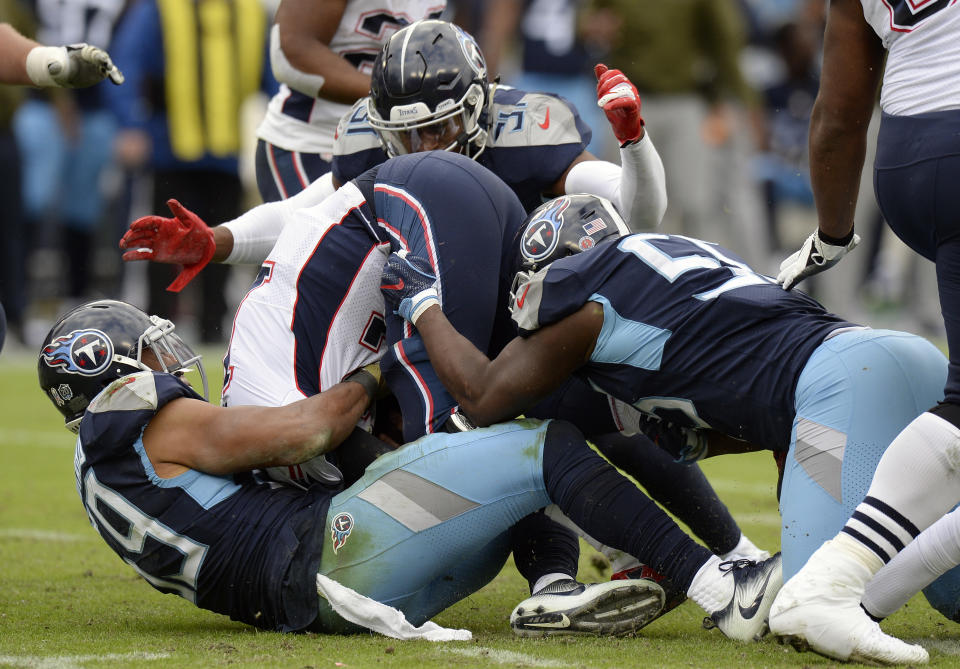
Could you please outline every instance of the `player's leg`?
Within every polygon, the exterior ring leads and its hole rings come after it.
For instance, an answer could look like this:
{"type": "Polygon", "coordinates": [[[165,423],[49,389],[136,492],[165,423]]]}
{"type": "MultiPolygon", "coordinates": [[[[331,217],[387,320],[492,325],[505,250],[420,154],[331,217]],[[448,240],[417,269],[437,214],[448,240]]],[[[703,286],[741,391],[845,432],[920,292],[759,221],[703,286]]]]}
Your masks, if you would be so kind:
{"type": "MultiPolygon", "coordinates": [[[[482,569],[466,575],[457,570],[461,555],[485,548],[490,541],[528,512],[551,501],[579,525],[604,542],[630,552],[663,571],[710,614],[727,636],[748,641],[766,630],[765,613],[780,583],[779,555],[761,564],[725,563],[691,539],[641,491],[588,447],[582,436],[571,424],[555,421],[523,432],[520,428],[534,423],[520,422],[452,435],[432,435],[376,460],[362,480],[334,499],[327,518],[332,522],[345,512],[351,515],[340,524],[352,528],[350,535],[324,546],[321,572],[375,599],[395,604],[416,624],[483,584],[482,569]],[[757,605],[746,609],[735,605],[749,590],[757,605]],[[475,475],[463,477],[465,466],[475,475]]],[[[651,584],[624,580],[635,605],[644,602],[633,621],[642,624],[662,606],[662,590],[651,584]]],[[[337,623],[321,602],[321,622],[335,630],[337,623]]],[[[608,583],[609,592],[625,592],[608,583]]],[[[525,616],[528,612],[515,610],[514,616],[525,616]]]]}
{"type": "Polygon", "coordinates": [[[857,562],[828,559],[836,549],[836,538],[819,547],[842,529],[863,498],[890,441],[939,395],[938,389],[946,376],[945,359],[933,345],[917,336],[887,331],[860,330],[841,334],[823,343],[811,357],[797,385],[797,415],[784,473],[781,501],[784,571],[792,575],[771,613],[771,631],[838,659],[882,659],[887,656],[917,660],[924,651],[885,636],[860,608],[862,587],[872,574],[857,562]],[[849,589],[834,587],[837,580],[851,584],[849,589]]]}
{"type": "MultiPolygon", "coordinates": [[[[479,164],[455,153],[430,152],[403,156],[384,164],[379,170],[374,188],[374,209],[379,225],[392,240],[393,250],[405,249],[429,262],[436,270],[438,292],[444,313],[456,329],[482,351],[492,351],[499,308],[506,303],[514,256],[513,235],[526,217],[522,205],[508,186],[479,164]]],[[[424,345],[411,326],[394,314],[387,314],[387,341],[391,346],[381,364],[391,389],[400,400],[404,422],[404,438],[409,440],[440,428],[456,404],[431,369],[424,345]]]]}
{"type": "Polygon", "coordinates": [[[255,156],[255,170],[258,189],[264,202],[268,202],[286,199],[298,193],[315,180],[331,170],[331,162],[322,159],[319,155],[286,150],[260,139],[257,144],[255,156]]]}
{"type": "MultiPolygon", "coordinates": [[[[543,484],[542,459],[544,443],[549,442],[548,425],[526,422],[506,424],[463,433],[431,435],[376,460],[358,483],[334,498],[328,513],[327,531],[334,533],[325,543],[320,572],[367,596],[400,609],[411,623],[418,625],[483,586],[497,574],[509,553],[510,527],[550,501],[543,484]],[[333,529],[339,518],[339,534],[333,529]]],[[[639,626],[662,605],[662,592],[655,586],[605,588],[601,598],[591,593],[587,600],[606,607],[611,624],[601,627],[589,612],[572,621],[586,628],[574,631],[625,632],[639,626]]],[[[351,628],[321,600],[321,623],[327,631],[345,631],[351,628]]]]}

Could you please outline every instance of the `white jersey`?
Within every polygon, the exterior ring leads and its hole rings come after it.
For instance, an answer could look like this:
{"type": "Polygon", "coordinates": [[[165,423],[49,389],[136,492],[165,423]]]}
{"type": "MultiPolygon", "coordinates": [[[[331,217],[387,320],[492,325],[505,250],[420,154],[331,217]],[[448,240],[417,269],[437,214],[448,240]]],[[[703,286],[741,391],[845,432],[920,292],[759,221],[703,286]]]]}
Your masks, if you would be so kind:
{"type": "MultiPolygon", "coordinates": [[[[382,44],[396,31],[418,20],[429,18],[439,18],[446,5],[446,0],[348,0],[343,16],[329,45],[331,50],[354,65],[360,72],[369,73],[382,44]]],[[[350,106],[308,96],[281,84],[279,92],[271,99],[265,116],[257,130],[257,137],[284,150],[318,154],[326,160],[332,155],[335,130],[339,119],[349,110],[350,106]]]]}
{"type": "Polygon", "coordinates": [[[238,308],[226,358],[222,403],[227,406],[252,405],[280,406],[322,392],[339,382],[352,371],[379,360],[385,349],[384,301],[379,289],[381,273],[391,246],[374,238],[370,231],[369,211],[358,188],[348,183],[322,203],[296,211],[297,220],[284,228],[255,282],[238,308]]]}
{"type": "Polygon", "coordinates": [[[866,20],[881,39],[888,52],[880,103],[884,112],[895,115],[914,115],[960,108],[960,39],[960,4],[953,0],[861,0],[866,20]]]}

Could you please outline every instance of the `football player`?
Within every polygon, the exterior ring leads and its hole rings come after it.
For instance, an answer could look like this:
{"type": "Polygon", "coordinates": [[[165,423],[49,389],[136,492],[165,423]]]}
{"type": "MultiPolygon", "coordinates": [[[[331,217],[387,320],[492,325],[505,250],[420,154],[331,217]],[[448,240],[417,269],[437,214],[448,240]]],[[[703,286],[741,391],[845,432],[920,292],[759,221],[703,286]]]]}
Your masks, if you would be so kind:
{"type": "MultiPolygon", "coordinates": [[[[621,203],[641,227],[655,226],[666,207],[662,165],[644,128],[636,89],[618,71],[602,69],[597,93],[622,144],[623,168],[595,159],[584,151],[590,133],[571,106],[554,96],[527,93],[488,85],[482,55],[470,35],[444,21],[422,21],[398,32],[386,43],[374,65],[372,97],[345,117],[340,130],[345,162],[336,169],[342,179],[365,167],[382,163],[389,154],[406,154],[440,147],[468,156],[500,176],[527,207],[537,206],[543,193],[560,192],[569,187],[600,189],[621,203]],[[366,112],[387,114],[391,104],[402,110],[402,122],[381,121],[377,131],[366,122],[366,112]],[[452,135],[439,146],[429,142],[435,128],[452,135]],[[531,106],[546,117],[535,124],[531,106]],[[511,120],[498,130],[491,118],[511,120]],[[419,91],[415,96],[401,96],[403,89],[419,91]]],[[[172,288],[184,286],[211,259],[232,262],[261,262],[291,221],[319,220],[323,225],[300,225],[298,246],[288,252],[292,267],[300,267],[313,249],[310,273],[316,285],[326,287],[300,299],[291,279],[250,295],[239,311],[230,346],[224,400],[273,404],[342,377],[340,366],[382,354],[383,317],[377,288],[379,268],[361,231],[353,236],[358,245],[344,257],[345,225],[326,235],[324,218],[337,219],[348,211],[342,198],[310,210],[328,191],[319,182],[291,199],[259,206],[236,221],[212,229],[172,200],[174,218],[148,217],[135,221],[121,242],[126,260],[149,259],[184,263],[185,269],[172,288]],[[251,314],[268,311],[254,295],[285,294],[271,299],[297,305],[298,313],[314,312],[323,323],[362,311],[363,320],[348,328],[312,327],[292,335],[288,321],[251,314]],[[315,381],[293,380],[292,353],[321,356],[335,373],[327,380],[325,368],[297,364],[315,381]],[[370,307],[355,312],[340,305],[353,303],[348,292],[370,307]],[[264,350],[272,341],[287,341],[289,348],[264,350]],[[329,344],[342,329],[349,344],[329,344]],[[372,272],[360,269],[366,262],[375,268],[372,272]],[[318,385],[316,369],[325,382],[318,385]]],[[[743,533],[698,469],[678,467],[641,439],[630,448],[619,435],[605,398],[575,382],[531,413],[541,417],[567,416],[598,442],[666,506],[681,517],[718,555],[767,558],[743,533]]],[[[475,220],[478,224],[443,228],[443,263],[474,256],[484,247],[495,276],[506,242],[485,245],[487,227],[505,214],[480,210],[464,217],[464,204],[478,201],[466,191],[458,194],[441,168],[435,174],[435,183],[421,182],[419,196],[432,202],[447,188],[433,221],[475,220]]],[[[426,361],[407,364],[400,358],[383,363],[402,403],[406,439],[442,427],[456,405],[440,388],[426,361]]],[[[277,265],[271,253],[256,284],[271,282],[277,265]]],[[[470,307],[493,313],[496,295],[465,308],[465,322],[470,307]]],[[[616,559],[614,572],[637,571],[635,561],[616,559]]],[[[417,355],[415,337],[405,342],[406,355],[417,355]]],[[[306,475],[319,474],[325,463],[319,459],[306,475]]],[[[485,347],[489,335],[477,331],[478,342],[485,347]]],[[[502,340],[514,334],[506,330],[496,336],[502,340]]]]}
{"type": "MultiPolygon", "coordinates": [[[[37,360],[40,385],[76,436],[75,464],[77,489],[90,521],[107,544],[159,592],[177,594],[198,606],[260,628],[279,631],[354,632],[367,628],[399,638],[466,639],[470,632],[444,629],[428,622],[432,616],[486,584],[498,573],[507,557],[509,528],[523,516],[552,503],[598,538],[651,561],[688,590],[709,613],[722,612],[722,629],[732,638],[750,640],[765,629],[760,616],[735,605],[747,592],[765,602],[772,598],[780,579],[779,556],[760,565],[744,561],[723,563],[691,539],[629,481],[590,449],[579,432],[566,422],[525,420],[454,434],[436,433],[383,456],[351,487],[337,490],[318,485],[306,490],[268,485],[249,472],[256,467],[295,463],[339,447],[356,431],[355,424],[379,389],[376,366],[361,369],[320,393],[282,407],[220,407],[210,404],[183,380],[182,373],[196,367],[205,381],[200,357],[178,338],[172,322],[145,313],[127,303],[103,300],[82,305],[63,316],[49,331],[37,360]]],[[[626,633],[641,626],[663,607],[663,591],[651,581],[601,583],[608,595],[603,605],[583,614],[593,633],[626,633]]]]}
{"type": "Polygon", "coordinates": [[[482,426],[522,412],[576,374],[615,400],[634,430],[645,429],[682,461],[692,462],[713,454],[765,448],[787,453],[780,500],[784,573],[793,575],[816,548],[839,529],[862,498],[881,455],[900,430],[935,401],[946,375],[946,359],[931,343],[913,334],[860,327],[832,314],[801,291],[786,292],[772,279],[757,273],[728,250],[700,240],[661,234],[631,234],[611,203],[587,194],[557,198],[532,213],[518,242],[521,269],[512,288],[510,312],[521,334],[492,359],[461,333],[446,313],[458,267],[438,268],[416,255],[392,253],[386,265],[382,289],[388,304],[418,330],[436,373],[466,415],[482,426]]]}
{"type": "Polygon", "coordinates": [[[954,621],[960,612],[960,540],[960,524],[956,513],[937,521],[960,502],[960,482],[955,455],[960,447],[960,240],[956,233],[960,219],[954,185],[960,162],[960,65],[951,54],[960,51],[960,5],[946,0],[926,3],[880,0],[832,0],[824,40],[823,72],[810,126],[810,169],[819,226],[796,252],[782,263],[778,280],[788,289],[804,278],[827,269],[856,247],[854,212],[870,115],[880,86],[881,118],[874,169],[875,193],[885,221],[910,248],[936,263],[938,286],[951,358],[944,390],[897,437],[884,456],[864,499],[838,535],[821,548],[785,591],[772,619],[778,633],[831,658],[913,665],[928,660],[926,649],[886,636],[864,610],[879,618],[893,612],[920,588],[937,579],[925,592],[933,605],[954,621]],[[911,553],[901,560],[894,557],[905,547],[911,553]],[[946,578],[952,579],[952,587],[936,589],[946,578]],[[929,525],[930,533],[913,541],[929,525]]]}
{"type": "Polygon", "coordinates": [[[271,66],[281,88],[270,101],[264,117],[257,129],[256,173],[259,190],[264,201],[269,202],[293,196],[318,179],[328,182],[337,123],[352,103],[369,94],[371,66],[381,45],[395,31],[419,19],[439,17],[446,4],[445,0],[282,0],[277,8],[276,22],[271,31],[271,66]]]}

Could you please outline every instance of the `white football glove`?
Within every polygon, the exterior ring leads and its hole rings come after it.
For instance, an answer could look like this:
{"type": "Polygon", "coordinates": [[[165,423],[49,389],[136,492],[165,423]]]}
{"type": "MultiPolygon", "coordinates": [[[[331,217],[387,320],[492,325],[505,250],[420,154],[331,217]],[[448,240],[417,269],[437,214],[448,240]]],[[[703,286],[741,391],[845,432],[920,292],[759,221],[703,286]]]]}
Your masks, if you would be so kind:
{"type": "Polygon", "coordinates": [[[804,242],[800,249],[782,262],[776,280],[784,289],[789,290],[799,282],[807,277],[825,270],[833,266],[845,255],[859,244],[860,240],[859,235],[855,234],[845,246],[834,245],[824,241],[820,238],[819,231],[814,231],[804,242]]]}
{"type": "Polygon", "coordinates": [[[124,76],[113,63],[108,53],[100,48],[83,43],[64,46],[42,46],[32,49],[28,54],[26,62],[27,74],[35,85],[42,87],[80,88],[93,85],[108,77],[116,86],[124,82],[124,76]]]}

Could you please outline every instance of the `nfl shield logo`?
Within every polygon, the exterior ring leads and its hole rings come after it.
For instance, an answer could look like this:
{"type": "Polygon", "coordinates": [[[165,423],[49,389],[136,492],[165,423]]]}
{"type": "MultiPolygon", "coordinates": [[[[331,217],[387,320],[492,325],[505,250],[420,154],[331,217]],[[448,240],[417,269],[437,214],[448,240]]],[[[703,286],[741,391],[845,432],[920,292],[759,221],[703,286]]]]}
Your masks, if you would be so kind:
{"type": "Polygon", "coordinates": [[[332,547],[335,555],[343,547],[354,526],[354,521],[350,513],[342,512],[335,517],[331,524],[331,537],[333,542],[332,547]]]}

